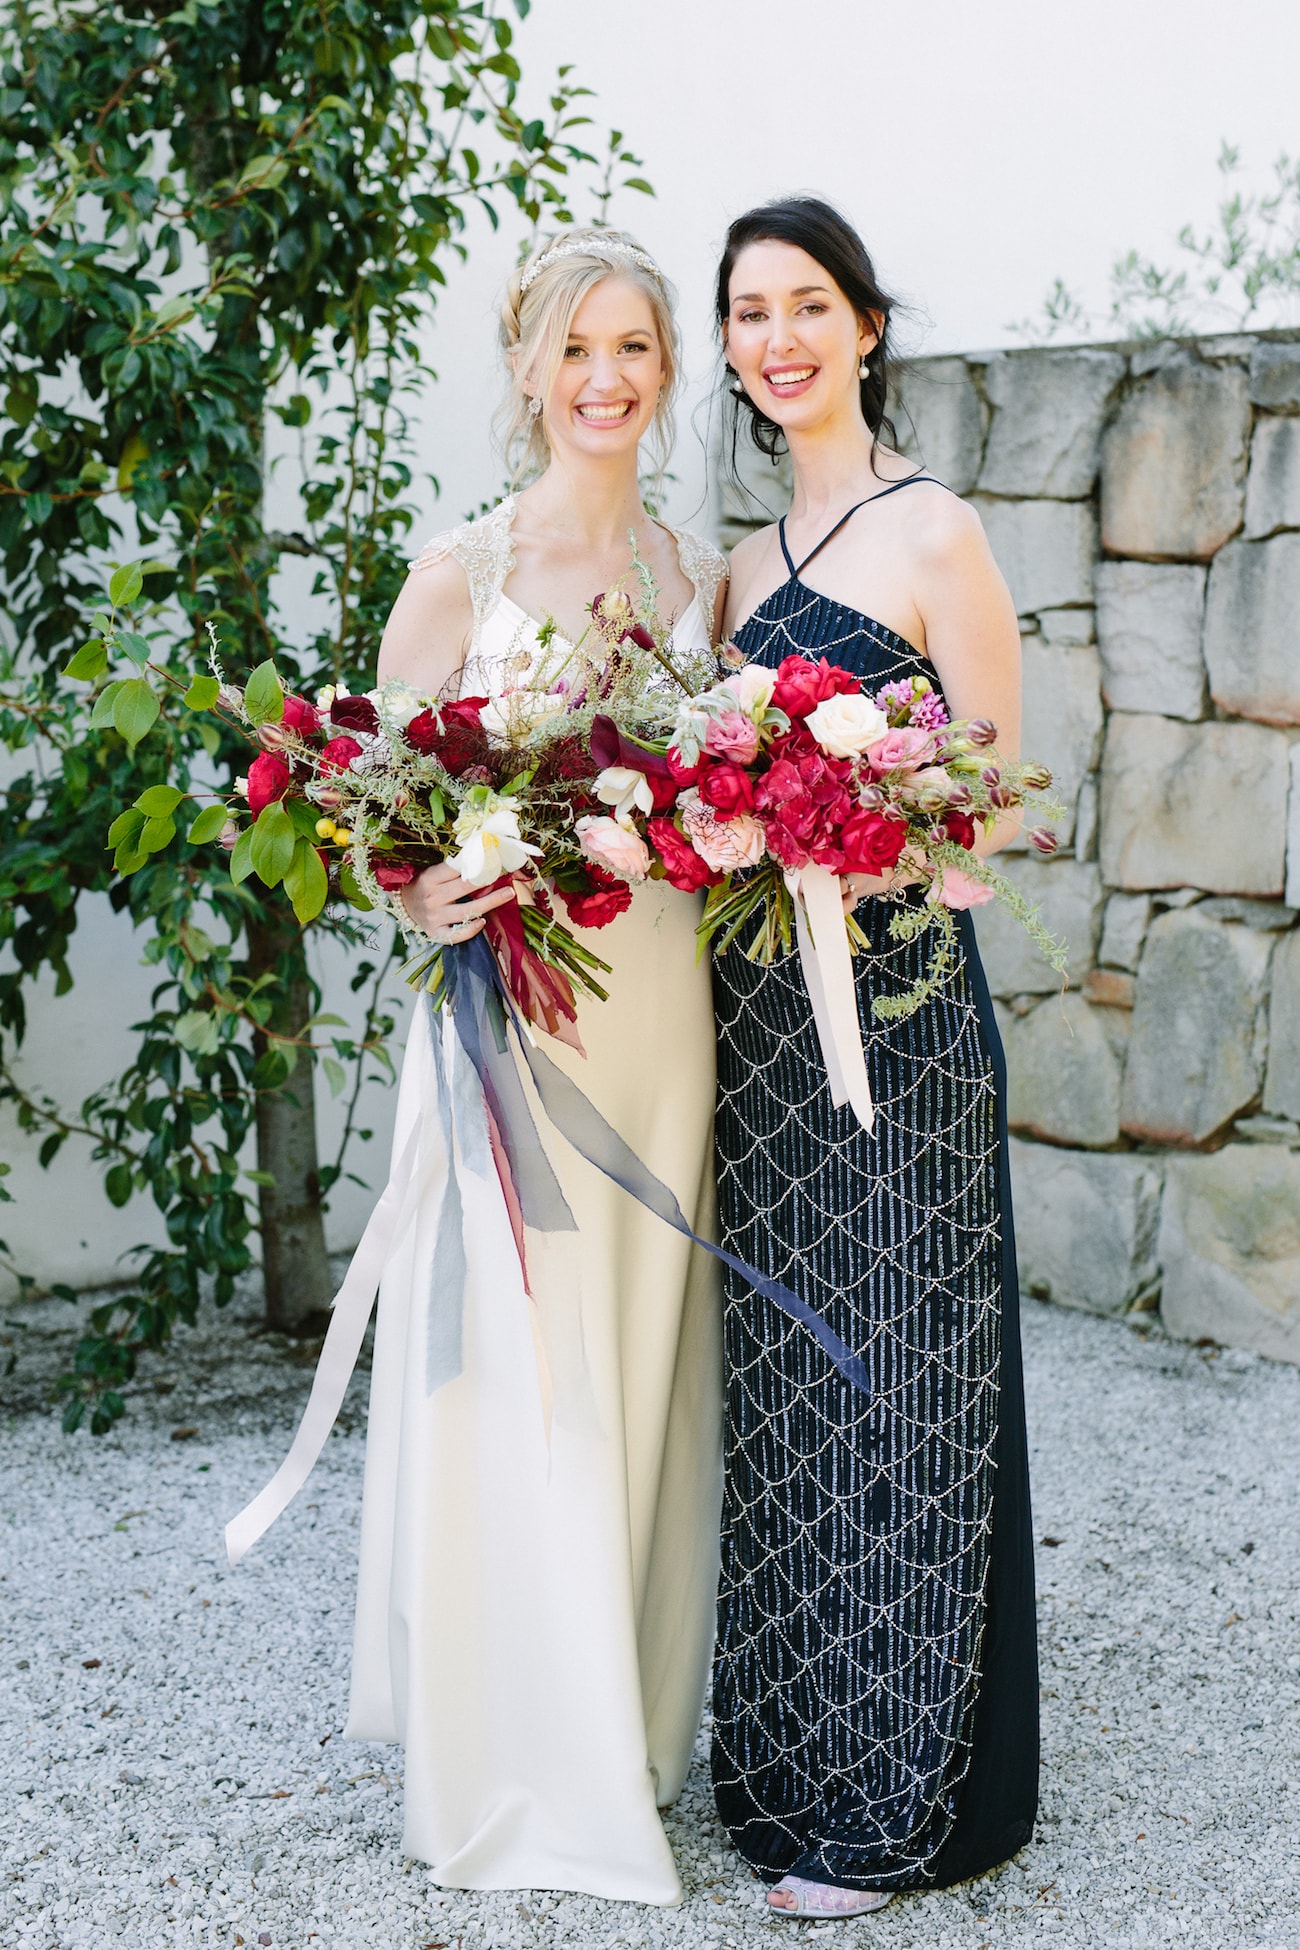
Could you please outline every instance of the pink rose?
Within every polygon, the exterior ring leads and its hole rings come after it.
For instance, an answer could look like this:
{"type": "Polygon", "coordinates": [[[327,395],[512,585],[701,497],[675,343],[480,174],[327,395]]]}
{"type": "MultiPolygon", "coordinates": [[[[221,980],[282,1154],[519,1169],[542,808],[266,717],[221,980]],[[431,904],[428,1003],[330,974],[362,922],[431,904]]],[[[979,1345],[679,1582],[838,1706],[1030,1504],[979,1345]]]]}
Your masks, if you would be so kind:
{"type": "Polygon", "coordinates": [[[766,833],[763,823],[751,814],[740,813],[727,820],[719,820],[713,808],[703,803],[694,790],[683,795],[679,801],[679,810],[683,828],[694,849],[712,870],[727,873],[760,864],[766,849],[766,833]]]}
{"type": "Polygon", "coordinates": [[[705,741],[705,749],[713,757],[729,761],[740,766],[748,765],[757,753],[759,741],[758,728],[750,718],[740,711],[729,711],[709,720],[705,741]]]}
{"type": "Polygon", "coordinates": [[[578,820],[574,828],[584,855],[623,880],[640,881],[648,876],[652,858],[640,834],[620,825],[614,818],[603,816],[586,816],[578,820]]]}
{"type": "Polygon", "coordinates": [[[900,769],[914,770],[933,757],[934,742],[931,734],[913,726],[905,726],[887,732],[883,737],[867,748],[865,756],[877,776],[900,769]]]}
{"type": "Polygon", "coordinates": [[[994,898],[993,888],[958,869],[949,866],[944,868],[942,890],[938,892],[938,882],[934,884],[930,897],[951,909],[964,910],[987,903],[994,898]]]}

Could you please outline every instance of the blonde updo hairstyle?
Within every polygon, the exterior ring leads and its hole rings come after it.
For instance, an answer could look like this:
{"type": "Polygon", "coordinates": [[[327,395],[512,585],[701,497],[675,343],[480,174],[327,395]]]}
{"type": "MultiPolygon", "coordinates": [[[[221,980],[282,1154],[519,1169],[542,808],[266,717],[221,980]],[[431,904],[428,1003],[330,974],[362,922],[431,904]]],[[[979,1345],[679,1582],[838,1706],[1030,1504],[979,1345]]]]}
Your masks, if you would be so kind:
{"type": "Polygon", "coordinates": [[[673,407],[680,380],[680,349],[675,317],[676,293],[666,279],[640,261],[648,255],[627,233],[605,229],[566,229],[544,240],[516,270],[509,283],[501,314],[500,338],[512,381],[499,418],[501,442],[513,486],[539,475],[551,459],[542,413],[534,413],[526,381],[545,403],[564,357],[574,317],[584,297],[604,280],[614,275],[632,282],[645,294],[654,321],[666,380],[650,431],[650,447],[655,470],[662,473],[672,449],[675,429],[673,407]],[[553,261],[534,269],[552,249],[557,253],[553,261]]]}

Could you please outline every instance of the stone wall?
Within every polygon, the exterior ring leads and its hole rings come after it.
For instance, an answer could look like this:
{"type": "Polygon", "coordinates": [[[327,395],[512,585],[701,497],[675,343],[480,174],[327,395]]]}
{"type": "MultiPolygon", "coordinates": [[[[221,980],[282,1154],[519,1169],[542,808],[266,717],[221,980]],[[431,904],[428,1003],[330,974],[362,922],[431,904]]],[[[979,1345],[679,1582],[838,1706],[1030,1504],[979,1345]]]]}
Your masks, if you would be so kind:
{"type": "MultiPolygon", "coordinates": [[[[919,360],[907,381],[899,441],[977,508],[1020,612],[1025,678],[1024,751],[1051,764],[1066,812],[1056,859],[1004,855],[1008,869],[1071,949],[1067,991],[1000,910],[982,909],[976,921],[1006,1044],[1021,1281],[1030,1293],[1107,1314],[1158,1308],[1170,1330],[1300,1361],[1300,761],[1300,333],[1001,353],[919,360]]],[[[718,528],[728,542],[767,517],[752,497],[724,486],[718,528]]],[[[746,481],[768,507],[784,507],[784,471],[747,460],[746,481]]]]}

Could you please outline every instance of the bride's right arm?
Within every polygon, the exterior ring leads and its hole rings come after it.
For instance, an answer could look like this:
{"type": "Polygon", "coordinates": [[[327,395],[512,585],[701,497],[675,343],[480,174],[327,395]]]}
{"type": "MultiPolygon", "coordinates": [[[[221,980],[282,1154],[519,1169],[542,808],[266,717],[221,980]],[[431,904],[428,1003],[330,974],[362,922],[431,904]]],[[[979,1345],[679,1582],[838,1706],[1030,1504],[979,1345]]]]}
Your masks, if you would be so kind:
{"type": "MultiPolygon", "coordinates": [[[[379,683],[399,678],[435,699],[453,693],[473,636],[473,609],[466,574],[454,557],[449,556],[411,572],[390,614],[381,645],[377,673],[379,683]]],[[[430,939],[446,940],[452,929],[457,943],[464,943],[481,930],[485,913],[515,898],[510,887],[480,894],[444,862],[425,870],[399,894],[411,919],[430,939]]]]}
{"type": "Polygon", "coordinates": [[[463,567],[450,554],[428,566],[412,569],[396,601],[385,628],[378,660],[378,682],[400,679],[435,698],[451,692],[465,660],[473,634],[474,616],[469,586],[463,567]]]}

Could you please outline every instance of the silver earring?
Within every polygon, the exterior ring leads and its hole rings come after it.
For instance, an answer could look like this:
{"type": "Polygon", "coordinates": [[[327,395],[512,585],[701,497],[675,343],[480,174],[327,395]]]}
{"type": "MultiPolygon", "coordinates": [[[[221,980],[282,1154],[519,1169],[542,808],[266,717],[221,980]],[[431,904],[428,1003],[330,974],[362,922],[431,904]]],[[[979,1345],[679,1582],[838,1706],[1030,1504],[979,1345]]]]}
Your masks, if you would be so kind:
{"type": "Polygon", "coordinates": [[[536,419],[542,414],[542,401],[540,395],[536,394],[532,396],[528,410],[530,418],[536,419]]]}
{"type": "Polygon", "coordinates": [[[733,394],[739,398],[745,396],[745,388],[739,376],[736,376],[731,383],[730,389],[733,394]]]}
{"type": "Polygon", "coordinates": [[[860,359],[858,369],[858,375],[861,381],[867,379],[870,375],[869,358],[869,354],[863,353],[860,359]]]}

